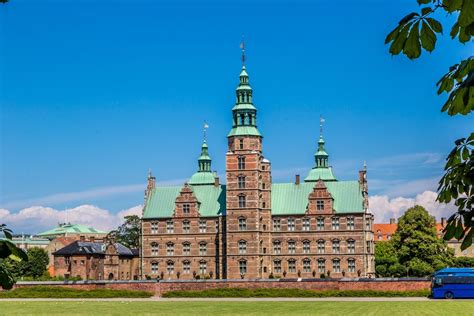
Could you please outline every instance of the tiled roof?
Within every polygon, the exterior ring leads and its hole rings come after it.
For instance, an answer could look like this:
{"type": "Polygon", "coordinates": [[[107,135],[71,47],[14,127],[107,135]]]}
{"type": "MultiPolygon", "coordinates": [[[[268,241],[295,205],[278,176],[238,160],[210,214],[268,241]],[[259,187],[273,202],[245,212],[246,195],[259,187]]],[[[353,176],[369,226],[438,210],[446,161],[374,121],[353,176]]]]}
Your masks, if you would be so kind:
{"type": "MultiPolygon", "coordinates": [[[[288,183],[272,184],[272,215],[288,215],[305,214],[308,203],[308,198],[314,187],[314,183],[309,182],[300,184],[288,183]]],[[[324,183],[334,199],[333,207],[336,213],[359,213],[364,212],[363,205],[363,198],[358,181],[329,181],[324,183]]],[[[165,218],[172,217],[175,209],[175,201],[179,194],[181,187],[175,186],[173,187],[158,187],[153,190],[146,203],[143,218],[165,218]]],[[[194,186],[191,185],[194,193],[200,204],[199,213],[203,216],[213,217],[214,216],[225,215],[226,200],[225,191],[225,186],[204,185],[194,186]]]]}
{"type": "Polygon", "coordinates": [[[375,241],[385,241],[389,239],[388,235],[389,236],[393,236],[393,235],[397,229],[398,224],[394,223],[395,224],[373,224],[373,228],[375,241]]]}
{"type": "MultiPolygon", "coordinates": [[[[68,245],[53,253],[55,255],[71,255],[92,254],[96,254],[101,255],[105,254],[105,250],[106,244],[98,242],[92,242],[76,241],[68,245]]],[[[133,251],[127,247],[119,243],[115,243],[114,245],[116,248],[119,255],[126,256],[133,256],[135,255],[133,251]]]]}

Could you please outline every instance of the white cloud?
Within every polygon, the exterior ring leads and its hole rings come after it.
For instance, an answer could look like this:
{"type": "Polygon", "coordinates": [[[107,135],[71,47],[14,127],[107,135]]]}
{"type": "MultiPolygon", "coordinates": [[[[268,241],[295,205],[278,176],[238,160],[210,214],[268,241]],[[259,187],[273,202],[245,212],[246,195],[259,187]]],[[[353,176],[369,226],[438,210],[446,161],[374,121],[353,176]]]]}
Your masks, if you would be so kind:
{"type": "Polygon", "coordinates": [[[436,201],[437,193],[432,191],[425,191],[419,194],[414,198],[410,198],[400,197],[390,198],[386,195],[376,195],[369,197],[369,211],[374,214],[376,223],[388,223],[390,218],[394,218],[398,219],[407,209],[416,205],[421,205],[432,215],[436,217],[439,222],[441,217],[448,217],[456,211],[456,207],[452,204],[441,204],[436,201]]]}
{"type": "Polygon", "coordinates": [[[0,222],[5,224],[16,233],[38,233],[56,227],[58,223],[69,222],[77,224],[82,224],[106,231],[113,229],[120,225],[123,221],[123,217],[127,215],[141,215],[142,206],[140,205],[119,211],[116,215],[107,210],[103,209],[96,206],[84,204],[71,209],[61,210],[57,210],[51,207],[35,206],[22,209],[20,211],[13,213],[5,209],[0,209],[0,222]]]}
{"type": "Polygon", "coordinates": [[[436,190],[438,186],[438,182],[440,177],[430,177],[430,178],[411,180],[404,181],[402,180],[381,180],[377,179],[369,180],[369,189],[380,190],[382,195],[386,195],[390,197],[407,196],[414,196],[420,192],[436,190]]]}

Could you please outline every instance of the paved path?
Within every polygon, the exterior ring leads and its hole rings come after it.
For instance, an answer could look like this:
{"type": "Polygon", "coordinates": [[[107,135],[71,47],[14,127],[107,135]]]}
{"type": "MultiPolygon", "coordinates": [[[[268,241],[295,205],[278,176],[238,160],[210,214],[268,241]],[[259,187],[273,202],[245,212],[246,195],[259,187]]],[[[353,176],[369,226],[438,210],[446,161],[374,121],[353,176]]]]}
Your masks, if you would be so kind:
{"type": "MultiPolygon", "coordinates": [[[[379,302],[422,301],[440,301],[438,300],[434,300],[424,297],[340,297],[318,298],[168,298],[152,297],[150,298],[101,298],[79,299],[58,299],[48,298],[26,299],[17,298],[7,299],[0,299],[0,303],[6,301],[6,302],[19,301],[43,301],[47,302],[54,301],[89,301],[106,302],[111,301],[134,302],[149,302],[153,301],[158,302],[224,302],[267,302],[271,301],[284,302],[321,302],[325,301],[338,302],[379,302]]],[[[474,301],[474,300],[466,300],[469,301],[474,301]]]]}

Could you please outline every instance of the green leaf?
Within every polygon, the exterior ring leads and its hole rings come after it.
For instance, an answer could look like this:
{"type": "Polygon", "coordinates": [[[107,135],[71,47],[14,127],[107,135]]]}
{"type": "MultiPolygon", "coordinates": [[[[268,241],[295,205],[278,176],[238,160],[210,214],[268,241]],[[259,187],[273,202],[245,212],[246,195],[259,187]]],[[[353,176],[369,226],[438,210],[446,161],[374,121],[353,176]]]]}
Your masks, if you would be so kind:
{"type": "Polygon", "coordinates": [[[456,220],[451,220],[453,221],[448,221],[448,224],[445,229],[445,233],[443,237],[445,241],[446,240],[451,240],[454,236],[456,229],[456,220]]]}
{"type": "Polygon", "coordinates": [[[432,18],[426,18],[427,21],[430,26],[433,30],[434,32],[438,33],[442,33],[442,26],[440,22],[432,18]]]}
{"type": "Polygon", "coordinates": [[[443,4],[444,9],[448,12],[451,13],[455,11],[460,10],[463,3],[463,0],[444,0],[442,4],[443,4]]]}
{"type": "Polygon", "coordinates": [[[420,37],[421,39],[421,43],[424,49],[430,52],[434,50],[436,42],[436,38],[437,39],[435,34],[428,25],[427,23],[423,22],[422,25],[420,37]]]}
{"type": "Polygon", "coordinates": [[[419,5],[423,4],[427,4],[431,2],[433,0],[417,0],[417,1],[419,5]]]}
{"type": "Polygon", "coordinates": [[[27,255],[25,251],[19,248],[11,241],[7,239],[3,239],[1,240],[0,241],[0,258],[5,258],[10,257],[13,259],[19,258],[22,260],[28,261],[28,259],[27,255]]]}
{"type": "Polygon", "coordinates": [[[469,231],[465,236],[463,241],[461,245],[461,250],[465,250],[466,249],[470,246],[472,245],[473,237],[474,233],[474,229],[471,227],[469,231]]]}
{"type": "Polygon", "coordinates": [[[450,33],[451,38],[454,39],[457,35],[459,32],[459,27],[460,29],[458,22],[456,22],[453,26],[450,33]]]}
{"type": "Polygon", "coordinates": [[[460,27],[466,27],[472,23],[473,23],[474,19],[474,1],[470,0],[464,0],[460,12],[458,19],[458,24],[459,22],[460,27]]]}
{"type": "Polygon", "coordinates": [[[393,41],[390,47],[389,52],[393,55],[398,55],[402,50],[407,39],[408,32],[410,27],[413,23],[411,21],[404,26],[393,41]]]}
{"type": "Polygon", "coordinates": [[[411,29],[406,42],[404,46],[403,52],[409,59],[413,59],[418,58],[421,54],[420,36],[419,33],[419,25],[419,21],[415,23],[411,29]]]}
{"type": "Polygon", "coordinates": [[[0,262],[0,287],[4,288],[2,289],[8,290],[12,288],[15,283],[15,280],[13,276],[3,263],[0,262]]]}
{"type": "Polygon", "coordinates": [[[419,16],[419,14],[415,12],[413,12],[407,15],[399,21],[399,25],[403,25],[405,24],[414,18],[414,17],[419,16]]]}
{"type": "Polygon", "coordinates": [[[463,226],[461,221],[459,220],[457,223],[457,224],[455,232],[454,238],[458,239],[458,240],[462,238],[464,230],[463,226]]]}
{"type": "Polygon", "coordinates": [[[397,34],[399,33],[403,26],[404,25],[398,25],[397,27],[388,34],[385,40],[385,44],[387,44],[395,39],[397,34]]]}
{"type": "Polygon", "coordinates": [[[425,7],[424,9],[423,7],[421,11],[423,16],[431,12],[433,12],[432,8],[430,7],[425,7]]]}

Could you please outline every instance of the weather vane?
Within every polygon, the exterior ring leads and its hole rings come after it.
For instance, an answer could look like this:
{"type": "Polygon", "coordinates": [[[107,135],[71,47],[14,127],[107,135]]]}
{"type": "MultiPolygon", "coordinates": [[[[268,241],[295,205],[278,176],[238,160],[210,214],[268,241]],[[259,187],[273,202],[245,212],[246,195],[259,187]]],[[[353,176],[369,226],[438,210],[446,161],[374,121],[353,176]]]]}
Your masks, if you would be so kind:
{"type": "Polygon", "coordinates": [[[242,34],[242,40],[240,44],[240,47],[242,51],[242,65],[245,66],[245,48],[244,37],[242,34]]]}
{"type": "Polygon", "coordinates": [[[207,134],[207,130],[209,127],[209,126],[206,121],[204,121],[203,132],[203,137],[205,142],[206,140],[207,134]]]}
{"type": "Polygon", "coordinates": [[[323,124],[325,121],[325,120],[322,116],[321,114],[320,117],[320,134],[322,137],[323,131],[323,124]]]}

